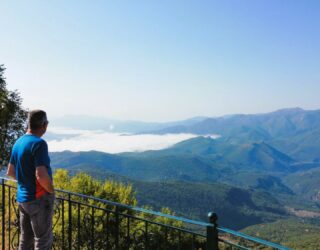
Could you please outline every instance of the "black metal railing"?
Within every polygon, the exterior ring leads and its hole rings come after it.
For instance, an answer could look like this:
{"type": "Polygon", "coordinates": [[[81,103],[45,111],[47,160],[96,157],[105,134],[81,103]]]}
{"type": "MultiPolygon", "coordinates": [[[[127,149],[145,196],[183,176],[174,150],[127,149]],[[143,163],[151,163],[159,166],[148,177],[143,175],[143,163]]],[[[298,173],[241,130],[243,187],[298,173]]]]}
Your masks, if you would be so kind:
{"type": "MultiPolygon", "coordinates": [[[[209,223],[197,221],[153,211],[142,208],[130,206],[110,201],[62,190],[56,190],[56,197],[53,229],[54,233],[54,249],[108,249],[113,250],[132,249],[169,250],[173,249],[186,250],[190,249],[194,250],[241,249],[279,249],[284,250],[288,248],[228,229],[217,226],[217,215],[209,212],[209,223]]],[[[1,183],[0,188],[1,226],[1,249],[17,249],[19,241],[19,214],[15,197],[16,183],[5,178],[0,178],[1,183]]]]}

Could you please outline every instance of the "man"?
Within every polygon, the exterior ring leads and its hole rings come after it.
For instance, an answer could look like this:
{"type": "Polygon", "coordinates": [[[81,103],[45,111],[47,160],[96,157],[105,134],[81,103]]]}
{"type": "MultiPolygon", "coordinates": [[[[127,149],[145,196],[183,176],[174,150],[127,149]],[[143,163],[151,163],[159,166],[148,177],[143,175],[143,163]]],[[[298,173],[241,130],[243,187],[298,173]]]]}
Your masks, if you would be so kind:
{"type": "Polygon", "coordinates": [[[17,180],[18,184],[17,193],[17,200],[19,205],[20,217],[20,226],[21,232],[20,237],[19,250],[31,249],[44,250],[51,249],[53,240],[52,229],[52,224],[54,197],[54,189],[52,179],[52,173],[50,165],[50,161],[47,144],[41,137],[45,134],[48,124],[46,113],[41,110],[32,110],[28,116],[28,126],[27,133],[18,139],[15,143],[12,150],[10,161],[8,167],[7,175],[17,180]]]}

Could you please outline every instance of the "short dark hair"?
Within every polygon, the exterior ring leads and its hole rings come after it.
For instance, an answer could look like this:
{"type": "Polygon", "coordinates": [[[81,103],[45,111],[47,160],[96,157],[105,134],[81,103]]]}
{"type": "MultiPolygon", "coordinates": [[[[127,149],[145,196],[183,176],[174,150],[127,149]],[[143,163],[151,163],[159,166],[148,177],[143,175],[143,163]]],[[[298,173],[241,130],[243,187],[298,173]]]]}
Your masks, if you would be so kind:
{"type": "Polygon", "coordinates": [[[33,110],[28,113],[28,128],[32,130],[35,130],[40,128],[47,123],[48,123],[47,118],[46,112],[42,110],[33,110]]]}

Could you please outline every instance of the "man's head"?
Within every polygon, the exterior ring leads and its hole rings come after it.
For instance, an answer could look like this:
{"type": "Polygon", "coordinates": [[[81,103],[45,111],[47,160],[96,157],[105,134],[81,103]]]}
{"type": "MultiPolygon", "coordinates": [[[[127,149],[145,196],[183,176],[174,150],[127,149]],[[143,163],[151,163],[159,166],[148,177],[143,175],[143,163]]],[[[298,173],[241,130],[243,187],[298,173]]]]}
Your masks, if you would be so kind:
{"type": "Polygon", "coordinates": [[[41,110],[33,110],[29,112],[28,117],[28,130],[34,133],[35,132],[42,135],[46,132],[47,126],[49,122],[48,123],[46,112],[41,110]]]}

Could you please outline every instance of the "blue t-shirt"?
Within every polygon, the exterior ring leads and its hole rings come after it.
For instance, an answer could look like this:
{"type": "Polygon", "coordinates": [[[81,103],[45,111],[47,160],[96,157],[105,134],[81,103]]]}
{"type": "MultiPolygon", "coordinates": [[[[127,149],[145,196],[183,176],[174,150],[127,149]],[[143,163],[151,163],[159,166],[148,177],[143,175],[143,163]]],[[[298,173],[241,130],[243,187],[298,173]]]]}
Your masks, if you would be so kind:
{"type": "Polygon", "coordinates": [[[50,177],[52,180],[52,171],[50,165],[50,159],[48,153],[48,147],[46,142],[41,138],[31,134],[25,134],[16,141],[13,147],[10,160],[10,163],[14,165],[15,167],[16,178],[18,182],[17,197],[17,202],[26,202],[34,200],[40,197],[46,193],[45,189],[41,186],[37,180],[35,175],[36,167],[41,166],[46,166],[50,177]]]}

